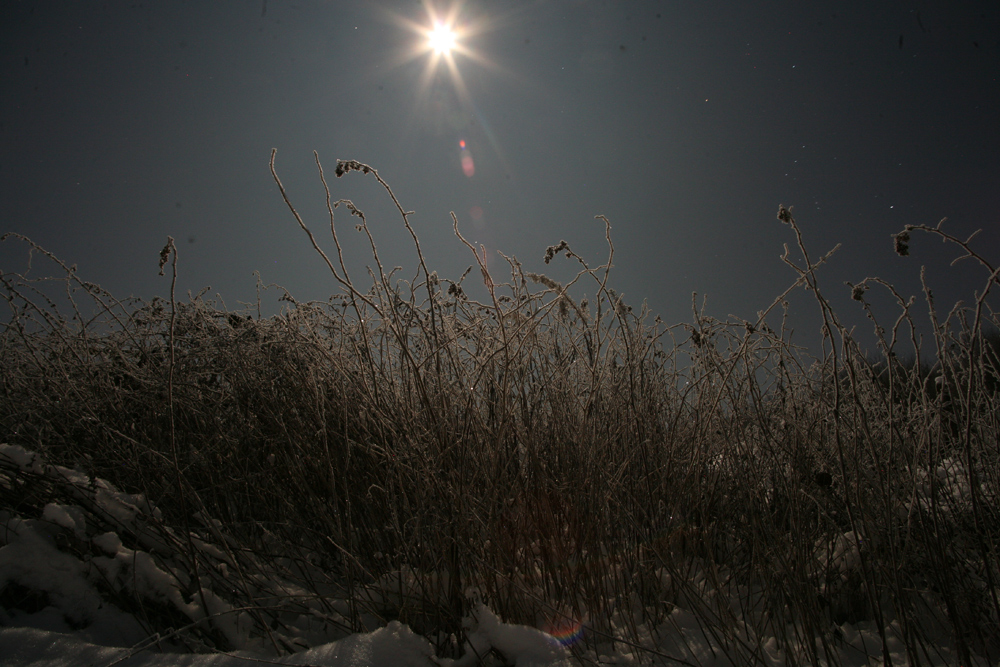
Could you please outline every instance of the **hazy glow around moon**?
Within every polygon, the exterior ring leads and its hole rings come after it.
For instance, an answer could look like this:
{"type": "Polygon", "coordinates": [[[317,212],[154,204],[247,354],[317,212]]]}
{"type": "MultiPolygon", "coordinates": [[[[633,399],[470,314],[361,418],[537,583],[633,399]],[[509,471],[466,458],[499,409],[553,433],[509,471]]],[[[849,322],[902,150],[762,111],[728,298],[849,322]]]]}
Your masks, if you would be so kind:
{"type": "Polygon", "coordinates": [[[455,33],[447,26],[438,22],[429,35],[429,43],[431,47],[436,53],[443,54],[448,54],[455,45],[456,37],[455,33]]]}

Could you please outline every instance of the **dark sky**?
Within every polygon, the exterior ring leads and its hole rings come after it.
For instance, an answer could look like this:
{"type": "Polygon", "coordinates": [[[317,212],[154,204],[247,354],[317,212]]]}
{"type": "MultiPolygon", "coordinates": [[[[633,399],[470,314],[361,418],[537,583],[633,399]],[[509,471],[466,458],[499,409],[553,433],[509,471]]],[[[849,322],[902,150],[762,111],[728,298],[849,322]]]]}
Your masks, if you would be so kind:
{"type": "MultiPolygon", "coordinates": [[[[691,319],[691,292],[709,295],[707,314],[751,318],[795,279],[778,257],[793,236],[775,217],[779,204],[792,205],[814,257],[843,243],[820,279],[844,318],[864,322],[843,283],[878,274],[896,282],[907,295],[918,291],[918,268],[925,263],[941,298],[969,297],[986,279],[973,265],[946,268],[956,254],[930,238],[916,238],[909,259],[894,255],[890,235],[908,223],[933,225],[947,215],[947,229],[964,236],[981,227],[978,248],[1000,261],[1000,2],[842,2],[468,1],[457,8],[454,71],[441,59],[435,68],[417,26],[430,26],[429,9],[447,16],[448,3],[281,0],[233,2],[10,2],[0,9],[0,230],[24,233],[118,296],[166,295],[170,284],[156,274],[158,254],[169,234],[179,242],[180,289],[220,294],[230,308],[255,298],[255,269],[266,283],[280,283],[300,299],[323,299],[335,290],[332,279],[285,208],[267,167],[274,147],[279,173],[313,231],[330,246],[323,194],[311,153],[318,150],[336,198],[350,198],[367,213],[385,262],[413,274],[416,260],[392,205],[369,176],[332,177],[338,159],[356,159],[376,167],[408,210],[431,268],[450,278],[459,276],[473,258],[452,235],[449,211],[455,211],[466,236],[488,246],[491,266],[503,272],[496,250],[517,256],[527,269],[565,280],[574,268],[565,260],[544,266],[544,247],[564,239],[596,266],[606,258],[601,213],[611,220],[616,252],[612,283],[636,307],[644,300],[669,323],[691,319]],[[461,140],[475,163],[471,178],[463,172],[461,140]]],[[[354,265],[370,262],[346,210],[336,218],[354,265]]],[[[0,247],[0,269],[22,270],[27,250],[11,240],[0,247]]],[[[817,329],[813,305],[798,299],[803,328],[817,329]]]]}

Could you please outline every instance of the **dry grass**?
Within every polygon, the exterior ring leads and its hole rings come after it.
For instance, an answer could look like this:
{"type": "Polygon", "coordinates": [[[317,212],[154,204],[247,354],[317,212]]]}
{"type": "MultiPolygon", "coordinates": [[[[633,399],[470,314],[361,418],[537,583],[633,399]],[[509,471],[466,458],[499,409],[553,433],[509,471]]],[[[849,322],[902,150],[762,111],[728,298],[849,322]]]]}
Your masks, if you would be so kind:
{"type": "MultiPolygon", "coordinates": [[[[966,665],[977,654],[997,661],[1000,614],[1000,430],[998,318],[988,299],[999,273],[974,247],[940,228],[913,227],[896,236],[897,250],[905,254],[914,232],[937,235],[983,266],[983,282],[970,305],[939,314],[927,288],[929,344],[920,344],[918,306],[875,277],[850,287],[875,324],[880,347],[874,356],[860,348],[824,297],[816,272],[827,259],[811,260],[792,214],[782,207],[778,216],[794,235],[797,258],[785,251],[796,282],[754,321],[720,321],[695,309],[691,324],[665,327],[645,309],[632,310],[609,285],[613,247],[607,219],[608,258],[592,267],[564,242],[547,249],[545,261],[572,261],[580,270],[566,286],[527,271],[512,257],[502,275],[486,270],[485,253],[466,242],[488,298],[470,299],[462,279],[449,281],[428,270],[406,213],[374,168],[342,160],[336,176],[358,171],[385,186],[417,251],[419,266],[410,280],[385,271],[372,236],[370,285],[347,275],[333,212],[344,206],[368,234],[365,216],[348,200],[327,203],[336,256],[327,255],[280,188],[288,207],[341,287],[325,304],[296,302],[270,319],[222,309],[199,295],[189,300],[118,301],[21,236],[34,254],[52,262],[55,277],[41,280],[9,272],[1,275],[8,315],[0,326],[0,440],[29,447],[146,496],[166,513],[162,521],[205,537],[222,525],[248,570],[278,568],[314,595],[352,599],[344,630],[359,630],[365,615],[405,621],[447,650],[451,634],[461,635],[465,586],[475,585],[507,621],[541,625],[564,616],[590,619],[583,648],[602,650],[612,639],[651,648],[676,604],[692,611],[739,665],[762,662],[755,637],[776,636],[793,664],[835,663],[840,623],[868,620],[906,645],[912,665],[927,662],[941,642],[952,644],[966,665]],[[808,288],[819,307],[824,344],[817,359],[790,345],[782,311],[789,291],[808,288]],[[899,312],[877,315],[864,300],[868,289],[890,289],[899,312]],[[375,583],[386,589],[376,601],[367,593],[375,583]]],[[[294,601],[256,597],[249,586],[231,595],[258,609],[261,631],[294,601]]],[[[178,271],[177,250],[169,243],[160,263],[178,271]]],[[[197,574],[201,557],[188,536],[190,567],[197,574]]],[[[14,508],[32,501],[7,492],[2,501],[14,508]]]]}

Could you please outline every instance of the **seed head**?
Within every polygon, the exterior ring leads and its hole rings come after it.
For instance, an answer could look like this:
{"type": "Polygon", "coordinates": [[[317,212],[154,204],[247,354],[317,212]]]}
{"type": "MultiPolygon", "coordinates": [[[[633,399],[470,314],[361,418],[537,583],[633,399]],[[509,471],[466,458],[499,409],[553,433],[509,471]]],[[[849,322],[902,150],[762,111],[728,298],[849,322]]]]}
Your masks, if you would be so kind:
{"type": "Polygon", "coordinates": [[[571,256],[568,244],[565,240],[561,240],[559,244],[555,246],[549,246],[546,250],[544,261],[547,265],[553,259],[556,254],[564,250],[567,250],[567,256],[571,256]]]}
{"type": "Polygon", "coordinates": [[[893,235],[895,252],[901,256],[907,256],[909,253],[908,244],[910,240],[910,235],[908,229],[893,235]]]}

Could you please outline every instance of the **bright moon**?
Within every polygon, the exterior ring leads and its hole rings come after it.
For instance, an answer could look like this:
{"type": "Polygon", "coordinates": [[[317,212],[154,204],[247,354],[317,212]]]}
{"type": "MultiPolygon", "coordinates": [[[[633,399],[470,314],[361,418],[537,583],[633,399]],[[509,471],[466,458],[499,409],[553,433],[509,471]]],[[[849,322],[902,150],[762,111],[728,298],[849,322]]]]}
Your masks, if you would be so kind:
{"type": "Polygon", "coordinates": [[[454,32],[446,26],[442,24],[437,24],[429,36],[429,44],[434,51],[440,54],[448,54],[455,44],[456,37],[454,32]]]}

